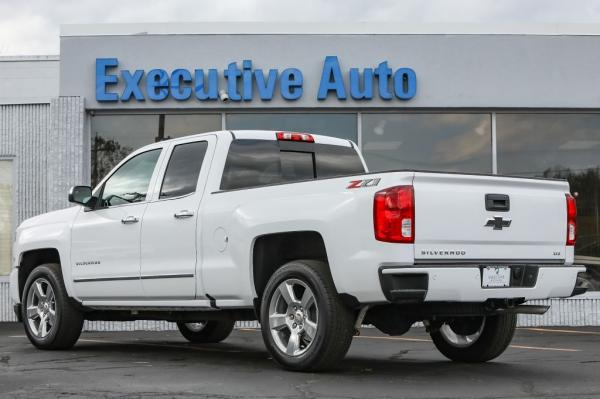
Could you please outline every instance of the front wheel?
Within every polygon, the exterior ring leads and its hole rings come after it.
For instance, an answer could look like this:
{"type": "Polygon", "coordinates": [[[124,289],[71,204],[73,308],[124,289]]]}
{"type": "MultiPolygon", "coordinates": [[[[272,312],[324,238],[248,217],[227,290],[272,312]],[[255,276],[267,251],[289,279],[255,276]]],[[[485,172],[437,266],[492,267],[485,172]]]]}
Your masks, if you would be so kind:
{"type": "Polygon", "coordinates": [[[290,262],[277,270],[270,279],[263,294],[260,314],[263,339],[267,348],[275,361],[286,369],[299,371],[328,369],[336,365],[345,355],[351,343],[354,332],[353,325],[354,321],[353,312],[343,304],[339,297],[326,263],[317,261],[304,260],[290,262]]]}
{"type": "Polygon", "coordinates": [[[189,323],[183,322],[178,322],[177,326],[182,335],[189,341],[193,343],[217,343],[222,341],[228,337],[234,328],[235,321],[231,320],[214,320],[212,321],[201,321],[189,323]]]}
{"type": "Polygon", "coordinates": [[[81,333],[83,324],[83,314],[73,306],[63,283],[60,265],[56,264],[44,264],[35,268],[28,277],[24,287],[22,299],[22,317],[27,335],[32,344],[41,349],[67,349],[72,347],[77,341],[81,333]]]}
{"type": "Polygon", "coordinates": [[[438,350],[445,356],[453,361],[466,362],[484,362],[494,359],[504,352],[512,340],[516,329],[517,316],[513,314],[501,314],[487,317],[458,317],[444,323],[436,330],[431,332],[431,337],[438,350]]]}

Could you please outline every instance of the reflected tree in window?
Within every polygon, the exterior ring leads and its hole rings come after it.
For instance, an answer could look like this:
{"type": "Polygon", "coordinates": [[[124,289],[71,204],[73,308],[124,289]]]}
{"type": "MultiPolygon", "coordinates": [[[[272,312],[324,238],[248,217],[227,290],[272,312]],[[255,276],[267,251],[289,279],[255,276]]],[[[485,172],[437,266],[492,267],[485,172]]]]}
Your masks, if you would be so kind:
{"type": "Polygon", "coordinates": [[[107,174],[123,159],[134,150],[131,147],[123,146],[117,141],[113,139],[105,139],[103,136],[95,135],[91,153],[92,159],[92,167],[91,180],[92,186],[96,186],[100,181],[107,174]]]}
{"type": "MultiPolygon", "coordinates": [[[[577,235],[576,250],[578,262],[592,262],[596,261],[600,252],[600,168],[594,168],[578,171],[560,167],[556,167],[545,170],[543,174],[544,177],[552,178],[567,179],[570,185],[571,192],[576,196],[578,213],[577,220],[577,235]]],[[[600,268],[596,267],[588,267],[588,281],[592,290],[600,290],[600,268]]]]}

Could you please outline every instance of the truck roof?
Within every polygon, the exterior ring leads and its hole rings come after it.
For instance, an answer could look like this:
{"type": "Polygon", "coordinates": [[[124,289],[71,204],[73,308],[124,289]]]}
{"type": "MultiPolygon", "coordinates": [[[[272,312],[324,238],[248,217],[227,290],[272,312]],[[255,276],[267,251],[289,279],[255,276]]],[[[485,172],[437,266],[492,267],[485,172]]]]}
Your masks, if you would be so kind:
{"type": "MultiPolygon", "coordinates": [[[[354,143],[347,139],[337,138],[325,135],[319,135],[308,132],[292,132],[284,130],[224,130],[220,131],[206,132],[197,134],[193,134],[161,141],[160,143],[162,143],[195,137],[200,137],[206,135],[231,136],[235,139],[276,140],[276,133],[280,132],[299,133],[310,134],[314,139],[315,143],[341,146],[348,147],[352,147],[354,143]]],[[[150,147],[159,143],[154,143],[143,147],[144,148],[150,147]]]]}

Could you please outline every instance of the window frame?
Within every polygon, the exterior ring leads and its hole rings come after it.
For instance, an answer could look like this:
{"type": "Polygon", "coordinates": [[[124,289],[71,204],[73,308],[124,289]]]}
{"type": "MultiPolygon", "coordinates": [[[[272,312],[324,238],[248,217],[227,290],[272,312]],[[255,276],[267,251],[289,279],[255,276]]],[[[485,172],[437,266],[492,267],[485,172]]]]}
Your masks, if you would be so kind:
{"type": "MultiPolygon", "coordinates": [[[[0,161],[6,161],[11,163],[11,177],[12,181],[11,188],[11,198],[12,204],[11,219],[9,235],[10,242],[13,243],[15,238],[15,232],[19,222],[17,220],[18,211],[17,192],[15,185],[17,181],[19,164],[17,157],[12,155],[0,155],[0,161]]],[[[9,276],[10,273],[15,266],[15,255],[13,252],[13,247],[11,244],[9,250],[10,267],[7,274],[0,273],[0,281],[3,281],[3,278],[9,276]]]]}

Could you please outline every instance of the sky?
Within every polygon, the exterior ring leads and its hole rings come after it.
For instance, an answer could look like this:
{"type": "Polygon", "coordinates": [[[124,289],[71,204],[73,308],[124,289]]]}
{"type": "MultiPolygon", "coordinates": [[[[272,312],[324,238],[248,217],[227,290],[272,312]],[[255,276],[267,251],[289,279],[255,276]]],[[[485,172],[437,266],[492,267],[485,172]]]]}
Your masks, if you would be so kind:
{"type": "Polygon", "coordinates": [[[0,0],[0,55],[42,55],[59,53],[59,33],[61,24],[74,23],[186,22],[207,21],[297,21],[328,22],[376,21],[422,23],[464,23],[487,24],[520,23],[543,24],[570,23],[600,23],[600,0],[298,0],[294,1],[284,0],[99,0],[0,0]]]}

